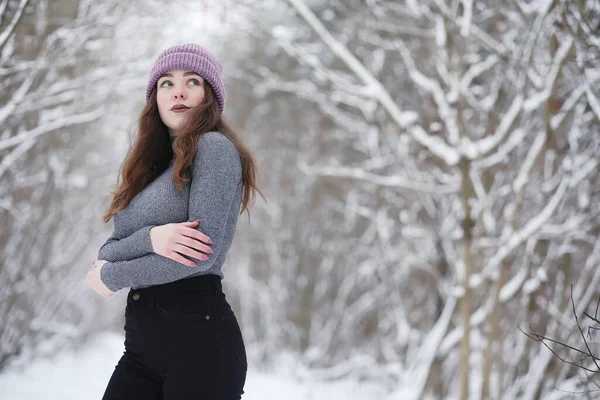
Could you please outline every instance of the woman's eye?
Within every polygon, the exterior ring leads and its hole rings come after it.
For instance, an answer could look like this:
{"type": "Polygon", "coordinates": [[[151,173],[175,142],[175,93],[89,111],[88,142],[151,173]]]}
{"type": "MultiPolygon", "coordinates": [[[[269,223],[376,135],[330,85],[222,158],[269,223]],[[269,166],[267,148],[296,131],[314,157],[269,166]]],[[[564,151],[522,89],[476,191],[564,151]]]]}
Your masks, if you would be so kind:
{"type": "Polygon", "coordinates": [[[191,78],[189,82],[195,84],[193,85],[198,85],[200,84],[199,80],[193,78],[192,80],[191,78]]]}
{"type": "Polygon", "coordinates": [[[172,83],[170,81],[166,80],[164,81],[160,84],[160,87],[165,87],[168,85],[166,84],[172,85],[172,83]]]}

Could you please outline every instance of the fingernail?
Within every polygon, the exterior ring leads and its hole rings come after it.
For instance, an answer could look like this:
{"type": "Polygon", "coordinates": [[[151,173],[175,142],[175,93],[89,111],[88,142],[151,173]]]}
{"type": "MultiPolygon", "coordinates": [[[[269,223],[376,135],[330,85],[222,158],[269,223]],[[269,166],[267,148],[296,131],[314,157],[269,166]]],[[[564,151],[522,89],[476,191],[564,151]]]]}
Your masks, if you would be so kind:
{"type": "Polygon", "coordinates": [[[209,237],[208,242],[209,244],[213,244],[214,243],[209,237]]]}

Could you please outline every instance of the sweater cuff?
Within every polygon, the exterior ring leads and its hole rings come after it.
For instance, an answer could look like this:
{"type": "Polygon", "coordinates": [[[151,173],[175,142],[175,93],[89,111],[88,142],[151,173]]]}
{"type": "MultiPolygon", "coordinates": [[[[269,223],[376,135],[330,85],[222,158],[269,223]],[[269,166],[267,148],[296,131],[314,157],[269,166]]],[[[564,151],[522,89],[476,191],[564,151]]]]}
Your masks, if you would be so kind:
{"type": "Polygon", "coordinates": [[[100,278],[106,287],[113,292],[116,292],[124,287],[119,281],[118,272],[118,266],[111,262],[105,262],[102,267],[100,273],[100,278]]]}
{"type": "Polygon", "coordinates": [[[113,234],[100,249],[98,253],[98,259],[114,262],[135,259],[154,252],[150,235],[150,229],[158,225],[150,225],[139,229],[127,237],[118,240],[114,234],[113,234]]]}
{"type": "MultiPolygon", "coordinates": [[[[135,247],[139,249],[145,254],[154,252],[151,240],[150,233],[150,229],[158,225],[150,225],[152,226],[147,226],[141,229],[134,233],[131,237],[135,247]]],[[[137,259],[139,257],[132,257],[137,259]]]]}

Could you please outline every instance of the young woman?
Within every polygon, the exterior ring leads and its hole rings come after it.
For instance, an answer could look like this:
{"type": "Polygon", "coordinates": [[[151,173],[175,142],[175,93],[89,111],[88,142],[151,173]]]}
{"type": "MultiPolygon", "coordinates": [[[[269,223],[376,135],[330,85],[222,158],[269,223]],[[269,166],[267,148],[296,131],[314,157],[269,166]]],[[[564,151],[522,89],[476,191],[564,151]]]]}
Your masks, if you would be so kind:
{"type": "Polygon", "coordinates": [[[234,236],[238,215],[247,209],[257,193],[262,194],[257,186],[253,157],[237,135],[224,121],[225,92],[220,61],[198,44],[184,44],[168,48],[159,55],[150,72],[146,93],[146,105],[139,118],[138,138],[121,165],[121,182],[104,217],[105,223],[114,215],[114,231],[101,248],[88,277],[91,287],[105,298],[124,288],[130,288],[125,309],[125,352],[117,364],[104,394],[103,400],[241,399],[246,378],[247,362],[244,341],[236,318],[222,291],[223,265],[234,236]]]}

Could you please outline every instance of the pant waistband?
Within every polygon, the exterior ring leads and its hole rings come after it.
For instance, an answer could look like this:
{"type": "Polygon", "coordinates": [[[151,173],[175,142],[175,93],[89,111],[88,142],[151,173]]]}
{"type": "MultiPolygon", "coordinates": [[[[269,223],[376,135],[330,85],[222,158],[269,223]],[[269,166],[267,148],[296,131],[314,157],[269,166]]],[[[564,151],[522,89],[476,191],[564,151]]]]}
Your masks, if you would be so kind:
{"type": "Polygon", "coordinates": [[[164,284],[151,286],[146,288],[134,289],[130,289],[130,295],[134,293],[143,294],[151,294],[155,296],[160,296],[165,294],[199,292],[207,292],[222,293],[222,285],[220,276],[213,274],[206,274],[182,279],[172,282],[164,284]]]}

